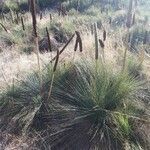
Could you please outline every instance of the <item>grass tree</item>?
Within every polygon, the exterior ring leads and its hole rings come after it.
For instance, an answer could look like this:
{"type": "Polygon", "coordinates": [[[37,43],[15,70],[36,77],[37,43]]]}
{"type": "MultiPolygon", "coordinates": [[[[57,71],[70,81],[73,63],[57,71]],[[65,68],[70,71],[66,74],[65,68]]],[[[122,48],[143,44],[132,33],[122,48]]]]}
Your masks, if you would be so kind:
{"type": "Polygon", "coordinates": [[[101,61],[90,61],[84,60],[80,62],[70,63],[63,66],[59,66],[55,72],[55,78],[53,78],[54,68],[47,67],[43,72],[43,85],[41,90],[39,75],[35,73],[27,77],[26,80],[22,80],[19,84],[12,87],[2,94],[0,96],[0,104],[1,108],[0,114],[2,118],[5,118],[2,124],[0,124],[2,129],[10,129],[14,126],[15,131],[21,131],[25,133],[31,129],[36,130],[48,145],[50,145],[52,149],[83,149],[81,148],[90,149],[108,150],[125,149],[128,145],[131,149],[133,145],[138,148],[141,143],[136,136],[133,129],[134,124],[133,124],[132,120],[141,120],[137,117],[138,113],[136,106],[134,94],[138,87],[137,81],[131,76],[124,72],[122,73],[114,73],[110,67],[105,64],[101,65],[101,61]],[[42,103],[45,98],[47,101],[47,107],[48,111],[46,111],[42,108],[42,103]],[[49,87],[53,81],[53,88],[51,88],[50,97],[48,97],[49,93],[49,87]],[[42,96],[39,92],[40,89],[42,92],[42,96]],[[44,134],[46,130],[48,134],[44,134]],[[136,112],[136,118],[134,116],[136,112]]]}
{"type": "Polygon", "coordinates": [[[99,65],[89,62],[84,62],[78,63],[72,66],[68,71],[63,74],[56,84],[53,93],[53,99],[57,100],[60,104],[56,110],[55,108],[56,114],[54,112],[54,123],[56,126],[57,114],[63,114],[59,117],[61,124],[58,124],[59,128],[62,126],[61,130],[57,133],[52,134],[49,139],[52,139],[52,145],[57,149],[59,144],[65,149],[66,146],[70,147],[71,150],[77,146],[72,143],[76,143],[79,147],[101,149],[124,149],[126,144],[132,142],[136,145],[137,144],[132,129],[132,125],[129,120],[132,118],[128,113],[128,107],[132,96],[137,85],[135,80],[126,74],[119,73],[114,75],[106,66],[104,67],[99,61],[99,65]]]}

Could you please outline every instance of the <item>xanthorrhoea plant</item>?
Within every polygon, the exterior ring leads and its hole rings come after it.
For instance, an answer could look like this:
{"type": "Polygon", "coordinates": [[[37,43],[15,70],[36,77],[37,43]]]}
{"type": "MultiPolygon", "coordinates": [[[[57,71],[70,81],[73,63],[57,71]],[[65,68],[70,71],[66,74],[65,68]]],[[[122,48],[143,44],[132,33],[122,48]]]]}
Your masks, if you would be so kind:
{"type": "MultiPolygon", "coordinates": [[[[71,150],[76,149],[90,149],[107,150],[109,149],[114,150],[118,149],[120,150],[125,149],[126,145],[132,144],[137,145],[137,141],[132,130],[133,123],[129,122],[133,117],[129,108],[130,104],[135,105],[132,103],[134,100],[134,92],[137,88],[137,84],[135,80],[127,74],[113,72],[110,67],[107,66],[98,61],[94,63],[90,61],[81,61],[81,63],[69,64],[64,67],[60,67],[57,69],[47,67],[45,71],[43,69],[43,80],[42,91],[38,74],[33,74],[26,79],[21,81],[19,85],[13,87],[0,96],[0,116],[8,119],[3,122],[2,128],[12,127],[15,123],[15,127],[18,131],[22,130],[24,132],[29,130],[27,129],[34,129],[41,131],[40,136],[43,137],[45,142],[50,145],[52,150],[59,149],[67,149],[71,150]],[[53,87],[51,90],[50,96],[47,102],[48,106],[47,107],[48,111],[45,111],[42,106],[43,102],[43,99],[47,99],[49,91],[49,87],[52,82],[52,77],[55,70],[55,78],[53,81],[53,87]],[[42,94],[38,93],[41,90],[42,94]]],[[[57,67],[57,60],[55,65],[57,67]]]]}
{"type": "Polygon", "coordinates": [[[134,143],[134,134],[132,133],[131,126],[128,115],[128,103],[131,98],[133,93],[136,88],[136,81],[131,77],[126,74],[119,73],[114,75],[110,70],[110,69],[100,63],[96,64],[85,61],[86,62],[79,63],[72,66],[62,74],[60,78],[55,82],[54,87],[52,93],[52,99],[56,100],[57,104],[54,109],[55,110],[50,118],[54,118],[51,120],[52,128],[56,128],[60,129],[56,132],[53,132],[49,137],[50,142],[53,149],[59,149],[60,147],[63,149],[69,148],[70,149],[83,149],[81,148],[90,149],[97,149],[101,150],[116,149],[125,149],[124,145],[128,143],[134,143]],[[59,121],[56,120],[59,118],[59,121]]]}

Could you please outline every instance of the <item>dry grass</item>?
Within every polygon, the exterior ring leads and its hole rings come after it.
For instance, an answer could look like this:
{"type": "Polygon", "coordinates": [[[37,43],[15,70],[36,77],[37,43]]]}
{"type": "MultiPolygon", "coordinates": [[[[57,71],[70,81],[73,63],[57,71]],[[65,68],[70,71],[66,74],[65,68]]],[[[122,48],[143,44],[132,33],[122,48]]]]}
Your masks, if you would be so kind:
{"type": "MultiPolygon", "coordinates": [[[[36,56],[33,52],[31,55],[21,54],[20,53],[20,47],[14,46],[12,47],[7,47],[4,52],[0,53],[1,70],[0,83],[0,87],[3,87],[8,84],[12,83],[13,78],[16,79],[20,78],[20,77],[26,73],[33,72],[31,71],[37,70],[37,63],[36,56]]],[[[82,55],[84,55],[84,57],[93,57],[94,59],[94,36],[89,33],[85,34],[82,34],[81,36],[83,43],[83,51],[82,55]]],[[[109,36],[111,37],[108,37],[105,43],[106,47],[105,48],[106,61],[110,61],[113,65],[115,61],[116,63],[119,56],[118,50],[115,50],[113,46],[113,40],[115,40],[115,37],[109,36]]],[[[69,44],[67,48],[60,57],[62,61],[66,61],[67,59],[71,60],[72,58],[72,53],[74,49],[75,38],[74,41],[70,44],[69,44]]],[[[43,66],[51,60],[51,55],[50,53],[46,53],[44,54],[40,54],[41,62],[43,66]]],[[[77,51],[76,54],[75,59],[81,59],[77,56],[81,56],[81,53],[77,51]]],[[[53,57],[56,53],[57,52],[53,52],[53,57]]],[[[117,48],[120,49],[124,46],[121,45],[121,48],[117,48]]]]}
{"type": "MultiPolygon", "coordinates": [[[[0,53],[1,70],[0,83],[0,87],[2,87],[8,83],[10,84],[11,83],[13,78],[18,78],[25,73],[28,73],[33,71],[37,69],[37,63],[36,56],[33,52],[31,55],[22,54],[21,55],[19,51],[21,50],[15,46],[13,47],[7,47],[4,52],[0,53]]],[[[113,35],[108,36],[106,41],[105,42],[105,50],[104,48],[106,61],[111,63],[114,67],[115,68],[119,68],[120,64],[120,61],[122,61],[124,48],[125,48],[122,41],[120,40],[121,38],[121,34],[120,36],[118,32],[118,35],[113,35]],[[117,48],[115,48],[114,43],[115,40],[116,42],[116,36],[118,36],[117,48]]],[[[83,51],[82,55],[84,55],[84,57],[93,57],[94,59],[94,36],[90,33],[86,33],[88,34],[82,34],[81,36],[83,44],[83,51]]],[[[72,59],[72,55],[74,48],[75,38],[72,43],[68,45],[66,49],[60,57],[62,61],[66,61],[67,59],[71,60],[72,59]]],[[[150,78],[150,59],[148,55],[145,55],[145,58],[143,64],[144,68],[143,72],[150,78]]],[[[40,57],[42,65],[43,66],[51,60],[51,55],[50,53],[46,53],[44,54],[40,54],[40,57]]],[[[81,53],[77,51],[76,54],[75,59],[81,59],[77,56],[81,56],[81,53]]],[[[56,52],[53,52],[52,56],[55,56],[56,52]]],[[[135,55],[133,54],[129,52],[129,55],[135,55]]]]}
{"type": "MultiPolygon", "coordinates": [[[[38,70],[37,61],[37,59],[36,54],[28,55],[24,54],[20,55],[20,53],[15,51],[9,51],[9,48],[8,51],[0,54],[0,60],[1,64],[0,71],[1,76],[0,77],[0,87],[1,89],[6,86],[12,84],[13,79],[18,80],[29,73],[33,72],[34,71],[38,70]]],[[[40,54],[40,58],[41,60],[42,66],[44,66],[49,62],[51,58],[51,54],[47,53],[43,54],[40,54]]],[[[53,54],[54,57],[55,53],[55,51],[53,54]]]]}

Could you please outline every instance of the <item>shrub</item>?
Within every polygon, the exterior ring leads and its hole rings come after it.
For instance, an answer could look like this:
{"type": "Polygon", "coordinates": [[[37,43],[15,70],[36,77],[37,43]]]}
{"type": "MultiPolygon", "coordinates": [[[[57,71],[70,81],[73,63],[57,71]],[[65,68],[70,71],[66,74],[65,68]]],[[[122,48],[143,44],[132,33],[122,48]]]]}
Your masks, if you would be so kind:
{"type": "Polygon", "coordinates": [[[73,8],[77,10],[78,8],[78,11],[83,12],[91,6],[92,2],[91,0],[83,0],[79,1],[75,0],[71,0],[68,4],[67,2],[64,3],[69,11],[71,9],[73,8]]]}
{"type": "Polygon", "coordinates": [[[130,75],[136,78],[140,78],[142,73],[142,64],[136,60],[136,59],[132,57],[133,58],[130,58],[128,59],[127,68],[130,75]]]}
{"type": "MultiPolygon", "coordinates": [[[[149,29],[144,28],[144,26],[142,25],[137,25],[133,26],[130,30],[129,33],[128,43],[130,43],[131,47],[130,45],[130,50],[134,52],[138,52],[139,51],[139,47],[142,43],[143,44],[147,45],[148,44],[150,39],[149,34],[150,33],[149,29]]],[[[124,35],[124,38],[128,36],[126,35],[124,35]]]]}
{"type": "Polygon", "coordinates": [[[23,32],[21,28],[21,27],[18,26],[14,28],[13,29],[10,33],[2,32],[1,36],[0,37],[1,41],[7,46],[10,46],[14,44],[21,45],[22,44],[24,39],[22,38],[23,36],[23,32]]]}
{"type": "Polygon", "coordinates": [[[125,25],[126,19],[126,12],[121,10],[117,11],[116,11],[112,19],[112,24],[115,28],[117,26],[121,26],[125,25]]]}
{"type": "Polygon", "coordinates": [[[75,24],[74,26],[73,22],[67,21],[63,21],[65,22],[60,23],[62,22],[58,23],[60,22],[55,22],[50,25],[50,29],[53,33],[54,36],[57,41],[61,43],[66,42],[67,42],[68,38],[74,33],[75,29],[75,24]]]}
{"type": "Polygon", "coordinates": [[[91,6],[90,8],[85,11],[86,16],[87,15],[94,16],[99,16],[101,13],[100,9],[94,6],[91,6]]]}
{"type": "Polygon", "coordinates": [[[5,0],[3,3],[3,5],[0,11],[2,11],[7,12],[11,10],[16,11],[19,9],[17,4],[14,0],[13,2],[10,0],[5,0]]]}

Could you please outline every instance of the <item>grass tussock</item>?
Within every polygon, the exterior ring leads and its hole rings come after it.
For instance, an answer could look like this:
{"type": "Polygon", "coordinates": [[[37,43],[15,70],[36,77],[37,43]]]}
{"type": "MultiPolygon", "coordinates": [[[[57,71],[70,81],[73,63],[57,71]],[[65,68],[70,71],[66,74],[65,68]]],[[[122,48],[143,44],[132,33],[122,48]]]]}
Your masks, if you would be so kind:
{"type": "Polygon", "coordinates": [[[20,82],[17,86],[14,85],[1,95],[1,117],[5,119],[1,124],[1,129],[6,129],[13,132],[22,131],[22,133],[26,133],[30,130],[35,130],[41,134],[45,140],[46,143],[51,145],[52,149],[60,149],[59,145],[63,148],[69,147],[69,149],[80,148],[84,147],[92,149],[101,149],[101,145],[107,150],[109,146],[112,149],[125,149],[126,146],[132,147],[133,145],[137,147],[141,144],[141,148],[144,144],[139,141],[134,133],[132,120],[136,120],[136,117],[139,115],[136,110],[135,100],[134,94],[138,88],[138,82],[131,76],[127,74],[117,72],[114,73],[111,68],[107,66],[103,66],[100,62],[82,61],[82,63],[78,62],[61,67],[59,66],[57,70],[55,70],[55,77],[53,80],[53,69],[44,69],[42,91],[41,93],[40,80],[38,74],[34,74],[30,76],[25,80],[20,82]],[[48,95],[51,82],[53,81],[50,98],[48,95]],[[45,99],[47,99],[47,105],[48,111],[46,111],[44,105],[45,99]],[[45,129],[49,134],[45,136],[45,129]]]}

